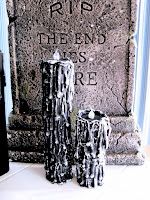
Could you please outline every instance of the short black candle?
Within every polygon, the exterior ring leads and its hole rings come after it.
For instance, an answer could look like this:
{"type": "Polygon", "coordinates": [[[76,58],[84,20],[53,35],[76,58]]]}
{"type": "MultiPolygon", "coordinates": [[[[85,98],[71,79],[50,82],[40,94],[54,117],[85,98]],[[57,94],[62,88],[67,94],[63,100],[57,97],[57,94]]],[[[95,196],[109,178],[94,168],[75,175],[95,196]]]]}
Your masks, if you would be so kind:
{"type": "Polygon", "coordinates": [[[109,119],[106,115],[99,111],[94,111],[86,110],[82,110],[84,111],[79,111],[77,118],[76,129],[76,152],[75,156],[76,162],[77,180],[80,185],[86,187],[93,187],[104,184],[103,183],[104,174],[105,158],[106,150],[108,147],[109,138],[111,130],[109,119]],[[90,119],[90,114],[94,116],[90,119]]]}
{"type": "Polygon", "coordinates": [[[73,158],[72,147],[71,126],[70,113],[72,109],[72,102],[74,91],[74,65],[70,60],[66,59],[64,60],[50,60],[46,62],[41,62],[42,80],[43,97],[42,104],[42,108],[43,122],[45,137],[45,162],[46,178],[53,183],[62,183],[67,181],[67,180],[72,178],[72,160],[73,158]]]}

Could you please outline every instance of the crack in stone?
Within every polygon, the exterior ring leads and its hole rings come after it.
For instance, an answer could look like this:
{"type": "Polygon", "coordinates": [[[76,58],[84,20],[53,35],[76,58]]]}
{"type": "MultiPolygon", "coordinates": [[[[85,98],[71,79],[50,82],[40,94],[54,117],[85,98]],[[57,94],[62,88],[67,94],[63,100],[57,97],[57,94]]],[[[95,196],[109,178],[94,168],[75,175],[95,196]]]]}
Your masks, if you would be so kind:
{"type": "Polygon", "coordinates": [[[115,126],[115,127],[120,124],[123,123],[125,122],[121,121],[117,123],[112,123],[110,119],[111,124],[115,126]]]}
{"type": "MultiPolygon", "coordinates": [[[[106,73],[106,80],[107,80],[106,84],[108,88],[116,98],[118,103],[122,108],[125,112],[126,113],[127,113],[127,109],[125,108],[124,107],[119,100],[118,97],[113,90],[113,86],[110,87],[108,83],[108,78],[106,73]]],[[[125,90],[122,95],[122,99],[124,99],[123,95],[125,94],[125,90]]],[[[126,91],[127,91],[127,90],[126,89],[126,91]]]]}
{"type": "Polygon", "coordinates": [[[124,134],[121,134],[118,138],[116,142],[116,147],[119,143],[119,140],[127,133],[122,133],[124,134]]]}
{"type": "Polygon", "coordinates": [[[116,98],[118,103],[122,108],[125,112],[126,114],[127,111],[125,107],[124,109],[124,107],[119,100],[117,95],[115,94],[113,90],[113,86],[110,88],[108,84],[107,85],[108,88],[116,98]]]}

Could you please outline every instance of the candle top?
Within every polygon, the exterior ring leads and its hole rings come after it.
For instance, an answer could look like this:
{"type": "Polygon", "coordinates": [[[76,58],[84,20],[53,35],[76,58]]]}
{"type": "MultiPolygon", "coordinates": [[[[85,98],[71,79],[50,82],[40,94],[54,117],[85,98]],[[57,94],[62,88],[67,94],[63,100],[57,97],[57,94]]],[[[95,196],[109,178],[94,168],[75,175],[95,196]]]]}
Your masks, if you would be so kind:
{"type": "Polygon", "coordinates": [[[53,65],[54,64],[58,63],[61,64],[65,65],[66,63],[66,65],[70,64],[73,65],[72,59],[71,61],[69,58],[60,58],[60,54],[57,48],[54,54],[53,53],[53,58],[48,60],[47,62],[53,65]]]}
{"type": "Polygon", "coordinates": [[[99,121],[100,120],[104,117],[108,117],[100,111],[88,110],[80,110],[78,116],[79,117],[88,121],[92,121],[97,120],[99,121]]]}
{"type": "Polygon", "coordinates": [[[62,64],[67,64],[65,65],[69,64],[73,65],[73,64],[72,60],[68,59],[69,58],[65,58],[63,59],[58,60],[54,59],[51,59],[47,61],[48,63],[53,64],[59,63],[62,64]]]}
{"type": "Polygon", "coordinates": [[[95,114],[93,110],[91,108],[91,110],[88,115],[89,120],[90,119],[94,119],[95,118],[95,114]]]}

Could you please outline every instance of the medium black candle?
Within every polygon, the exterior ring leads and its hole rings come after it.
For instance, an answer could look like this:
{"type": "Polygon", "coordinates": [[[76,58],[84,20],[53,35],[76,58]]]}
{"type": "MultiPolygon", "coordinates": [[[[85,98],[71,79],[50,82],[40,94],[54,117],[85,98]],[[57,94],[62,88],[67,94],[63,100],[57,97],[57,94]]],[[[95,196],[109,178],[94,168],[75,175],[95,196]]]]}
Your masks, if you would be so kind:
{"type": "Polygon", "coordinates": [[[6,124],[5,113],[5,107],[4,92],[4,88],[6,84],[5,83],[5,79],[3,65],[3,55],[0,51],[0,175],[2,175],[9,171],[9,166],[8,154],[7,139],[6,124]]]}
{"type": "Polygon", "coordinates": [[[63,183],[67,180],[72,178],[72,166],[71,162],[73,158],[72,147],[71,130],[70,113],[72,109],[72,103],[74,91],[74,67],[73,62],[67,59],[65,60],[54,59],[46,62],[41,62],[42,80],[43,98],[42,102],[43,122],[45,137],[45,162],[46,178],[53,183],[63,183]]]}
{"type": "Polygon", "coordinates": [[[108,141],[111,130],[110,123],[108,118],[106,115],[99,111],[87,110],[82,110],[84,111],[79,111],[77,118],[76,131],[76,155],[75,153],[76,162],[77,180],[80,185],[86,187],[93,187],[104,184],[103,183],[104,174],[105,158],[106,150],[108,147],[108,141]]]}

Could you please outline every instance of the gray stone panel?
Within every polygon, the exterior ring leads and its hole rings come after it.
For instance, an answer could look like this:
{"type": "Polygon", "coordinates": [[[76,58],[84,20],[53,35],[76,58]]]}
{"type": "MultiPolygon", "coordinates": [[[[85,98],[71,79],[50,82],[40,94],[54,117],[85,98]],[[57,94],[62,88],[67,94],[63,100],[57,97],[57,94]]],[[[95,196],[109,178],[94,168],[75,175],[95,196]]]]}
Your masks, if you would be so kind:
{"type": "MultiPolygon", "coordinates": [[[[142,153],[140,151],[139,153],[125,154],[108,154],[106,157],[106,164],[109,165],[142,165],[144,162],[144,157],[142,153]]],[[[34,163],[43,163],[44,161],[44,155],[42,153],[32,152],[9,151],[9,156],[11,161],[29,162],[34,163]]]]}
{"type": "MultiPolygon", "coordinates": [[[[28,131],[20,131],[8,130],[8,145],[10,150],[25,151],[32,151],[43,152],[44,148],[44,133],[38,130],[28,131]]],[[[107,151],[107,153],[122,153],[126,154],[131,153],[135,153],[139,151],[141,146],[141,140],[140,136],[138,132],[134,132],[132,133],[112,133],[109,140],[109,147],[107,151]]],[[[74,142],[72,148],[74,148],[74,142]]]]}
{"type": "Polygon", "coordinates": [[[6,132],[8,132],[7,136],[8,140],[8,148],[12,150],[13,149],[20,151],[32,151],[43,152],[44,148],[44,134],[40,130],[24,131],[9,130],[6,132]]]}
{"type": "Polygon", "coordinates": [[[72,114],[72,132],[75,132],[75,122],[78,109],[87,109],[90,107],[100,110],[110,116],[112,130],[112,134],[110,140],[110,146],[108,150],[107,163],[112,164],[142,164],[144,159],[140,151],[141,142],[140,135],[136,130],[134,119],[130,114],[133,102],[134,69],[135,49],[133,42],[133,37],[136,21],[136,0],[129,0],[125,1],[119,0],[82,0],[72,1],[60,0],[56,1],[50,0],[7,0],[7,5],[10,23],[9,28],[9,37],[10,49],[13,104],[13,113],[10,117],[10,121],[8,133],[8,141],[10,150],[10,156],[14,161],[35,162],[39,162],[43,161],[43,154],[37,152],[42,151],[44,140],[42,130],[43,128],[41,115],[42,95],[41,79],[40,64],[41,60],[46,60],[52,57],[54,52],[58,47],[62,57],[68,57],[72,59],[75,64],[75,82],[74,111],[72,114]]]}
{"type": "Polygon", "coordinates": [[[115,117],[110,117],[110,121],[112,130],[112,132],[117,133],[127,133],[134,132],[136,129],[137,128],[135,122],[135,118],[134,120],[133,116],[124,117],[122,116],[113,116],[115,117]]]}
{"type": "Polygon", "coordinates": [[[108,154],[106,158],[106,163],[110,165],[142,165],[144,164],[145,156],[140,152],[136,153],[126,154],[108,154]]]}
{"type": "MultiPolygon", "coordinates": [[[[42,116],[40,115],[16,115],[12,114],[10,115],[9,124],[9,129],[12,130],[36,130],[43,129],[42,120],[42,116]]],[[[109,116],[111,124],[112,132],[117,133],[127,133],[134,132],[136,129],[135,121],[133,117],[133,116],[128,117],[124,116],[109,116]]],[[[76,113],[74,113],[72,117],[71,115],[72,125],[72,129],[73,133],[75,131],[76,113]]]]}
{"type": "Polygon", "coordinates": [[[99,109],[108,114],[115,115],[125,115],[131,111],[133,86],[133,75],[134,47],[130,39],[134,30],[135,20],[135,0],[126,1],[118,0],[106,0],[70,1],[60,0],[56,2],[48,0],[31,0],[27,1],[21,0],[8,0],[8,6],[10,21],[11,23],[9,28],[10,38],[11,70],[12,68],[12,83],[14,106],[15,113],[38,113],[41,109],[42,90],[41,85],[41,76],[39,63],[42,59],[46,60],[51,57],[56,48],[59,49],[62,57],[66,56],[72,58],[75,64],[76,78],[76,82],[74,104],[75,108],[85,109],[91,106],[96,109],[99,109]]]}
{"type": "Polygon", "coordinates": [[[109,141],[109,147],[107,151],[107,153],[116,153],[120,154],[122,153],[126,154],[131,153],[135,152],[134,153],[139,151],[141,147],[141,141],[140,134],[137,132],[133,132],[135,133],[124,133],[124,134],[122,133],[112,134],[109,141]]]}
{"type": "Polygon", "coordinates": [[[9,118],[9,129],[14,130],[29,130],[27,131],[33,130],[37,130],[42,129],[42,116],[40,115],[27,115],[21,114],[23,115],[19,114],[17,115],[11,114],[9,118]]]}
{"type": "Polygon", "coordinates": [[[44,163],[44,154],[42,153],[36,152],[32,152],[16,151],[9,151],[9,157],[10,161],[19,162],[34,163],[44,163]]]}

